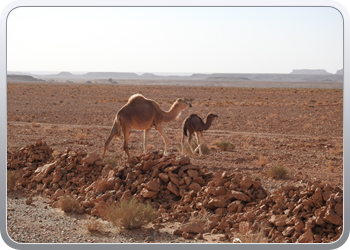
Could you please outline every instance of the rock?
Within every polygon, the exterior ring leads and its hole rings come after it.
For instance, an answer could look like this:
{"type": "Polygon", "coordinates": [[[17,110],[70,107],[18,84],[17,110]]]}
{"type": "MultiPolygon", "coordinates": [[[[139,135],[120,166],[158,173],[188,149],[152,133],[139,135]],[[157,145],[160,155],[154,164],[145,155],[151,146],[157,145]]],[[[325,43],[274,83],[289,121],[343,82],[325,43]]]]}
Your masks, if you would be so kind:
{"type": "Polygon", "coordinates": [[[164,182],[169,182],[169,178],[168,174],[164,173],[160,173],[159,176],[160,179],[164,182]]]}
{"type": "Polygon", "coordinates": [[[180,165],[186,165],[190,164],[190,158],[186,156],[184,156],[179,159],[178,160],[180,165]]]}
{"type": "Polygon", "coordinates": [[[286,221],[288,217],[287,215],[272,215],[270,219],[269,218],[269,222],[273,224],[277,227],[282,227],[286,226],[286,221]]]}
{"type": "Polygon", "coordinates": [[[154,166],[160,161],[158,160],[152,160],[144,162],[143,167],[142,165],[142,170],[145,171],[151,171],[153,167],[154,166]]]}
{"type": "Polygon", "coordinates": [[[241,181],[240,183],[240,187],[244,190],[247,190],[252,186],[253,182],[249,177],[245,176],[244,176],[241,181]]]}
{"type": "Polygon", "coordinates": [[[188,233],[196,234],[205,232],[204,231],[204,223],[200,222],[190,222],[185,224],[180,227],[180,231],[188,233]]]}
{"type": "Polygon", "coordinates": [[[214,197],[209,200],[208,205],[211,206],[218,208],[221,207],[223,208],[228,206],[231,202],[231,201],[227,196],[223,195],[215,197],[214,197]]]}
{"type": "Polygon", "coordinates": [[[282,235],[286,237],[290,237],[295,231],[295,228],[292,226],[288,226],[290,227],[286,227],[284,231],[283,230],[282,235]]]}
{"type": "Polygon", "coordinates": [[[151,198],[155,197],[158,193],[157,191],[151,191],[145,188],[144,187],[140,193],[144,198],[151,198]]]}
{"type": "Polygon", "coordinates": [[[200,186],[197,182],[193,182],[188,186],[189,190],[194,190],[192,191],[199,192],[201,189],[201,184],[200,186]]]}
{"type": "Polygon", "coordinates": [[[198,177],[199,176],[198,171],[189,169],[187,172],[188,176],[192,178],[192,179],[198,177]]]}
{"type": "Polygon", "coordinates": [[[234,198],[234,199],[243,201],[250,202],[251,200],[251,198],[247,195],[241,192],[233,190],[230,190],[227,194],[230,198],[234,198]]]}
{"type": "Polygon", "coordinates": [[[35,172],[33,173],[37,174],[33,177],[33,180],[37,182],[41,182],[53,169],[56,166],[57,162],[56,160],[55,162],[46,164],[44,166],[37,168],[35,172]]]}
{"type": "Polygon", "coordinates": [[[300,236],[296,242],[297,243],[312,243],[314,242],[313,233],[311,229],[308,230],[303,234],[300,236]]]}
{"type": "Polygon", "coordinates": [[[330,223],[336,225],[343,225],[343,219],[339,216],[333,211],[332,210],[328,210],[326,213],[324,218],[323,219],[325,222],[330,223]]]}
{"type": "Polygon", "coordinates": [[[100,159],[99,155],[95,153],[92,153],[90,154],[86,157],[81,160],[86,163],[88,165],[92,165],[96,162],[94,161],[100,160],[100,159]]]}
{"type": "Polygon", "coordinates": [[[153,191],[158,192],[160,188],[160,186],[159,179],[154,179],[145,184],[145,188],[151,191],[153,191]]]}
{"type": "Polygon", "coordinates": [[[339,203],[337,203],[334,208],[335,213],[338,215],[342,217],[343,215],[343,202],[339,203]]]}
{"type": "Polygon", "coordinates": [[[177,196],[181,195],[179,194],[179,190],[177,186],[172,182],[169,182],[167,186],[167,188],[169,191],[177,196]]]}

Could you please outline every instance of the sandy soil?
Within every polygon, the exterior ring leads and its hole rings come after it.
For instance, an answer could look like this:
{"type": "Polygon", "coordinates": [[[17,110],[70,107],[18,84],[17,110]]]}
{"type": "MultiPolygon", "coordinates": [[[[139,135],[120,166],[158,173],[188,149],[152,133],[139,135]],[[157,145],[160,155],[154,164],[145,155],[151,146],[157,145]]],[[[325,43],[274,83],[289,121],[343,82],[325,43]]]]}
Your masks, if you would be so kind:
{"type": "MultiPolygon", "coordinates": [[[[283,185],[293,184],[307,180],[316,180],[342,187],[343,183],[343,91],[339,89],[249,88],[174,86],[116,85],[79,85],[31,83],[8,83],[7,94],[7,107],[8,127],[7,134],[8,150],[13,151],[32,143],[37,139],[44,141],[55,150],[62,151],[68,148],[76,150],[81,149],[89,153],[94,152],[102,154],[104,143],[109,134],[115,115],[132,94],[140,93],[149,98],[156,100],[164,110],[168,110],[173,102],[180,96],[191,100],[193,107],[184,111],[178,120],[163,125],[170,142],[169,151],[180,155],[181,126],[183,119],[193,112],[204,118],[209,113],[216,113],[219,117],[204,135],[206,146],[205,154],[201,157],[190,155],[192,164],[206,166],[213,171],[222,170],[234,171],[257,177],[262,180],[264,187],[271,191],[283,185]],[[286,167],[289,171],[287,180],[278,180],[268,177],[267,170],[276,165],[286,167]],[[219,147],[221,142],[230,142],[233,146],[232,150],[224,151],[219,147]]],[[[23,204],[26,199],[22,194],[9,194],[8,199],[8,228],[10,236],[17,242],[47,242],[44,233],[62,231],[59,226],[51,226],[47,220],[41,219],[41,224],[34,227],[27,239],[17,229],[28,230],[22,225],[31,226],[37,218],[30,212],[22,212],[28,210],[40,215],[42,211],[55,214],[59,217],[55,224],[66,223],[67,233],[75,228],[82,227],[81,223],[89,218],[74,218],[63,215],[45,205],[41,197],[36,197],[34,204],[30,206],[23,204]],[[48,226],[53,231],[47,231],[48,226]]],[[[144,242],[147,234],[136,239],[133,233],[126,233],[134,236],[123,238],[125,233],[115,232],[111,227],[110,231],[93,237],[87,232],[77,231],[76,235],[57,237],[56,242],[86,242],[87,238],[95,242],[126,242],[131,239],[135,242],[144,242]]],[[[187,242],[182,237],[178,238],[171,234],[171,225],[163,226],[163,232],[150,228],[144,230],[153,230],[154,242],[187,242]]],[[[131,154],[136,155],[142,152],[143,132],[133,130],[129,146],[131,154]]],[[[121,150],[122,142],[115,139],[110,145],[107,156],[115,156],[121,165],[126,161],[126,154],[121,150]]],[[[156,130],[152,129],[150,134],[148,149],[163,149],[162,139],[156,130]]]]}

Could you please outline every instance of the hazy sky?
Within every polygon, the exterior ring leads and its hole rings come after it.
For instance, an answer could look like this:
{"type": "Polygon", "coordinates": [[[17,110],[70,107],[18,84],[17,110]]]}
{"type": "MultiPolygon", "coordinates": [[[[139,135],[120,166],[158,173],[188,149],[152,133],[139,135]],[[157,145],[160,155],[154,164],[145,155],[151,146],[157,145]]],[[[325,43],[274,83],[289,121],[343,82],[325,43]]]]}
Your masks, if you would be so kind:
{"type": "Polygon", "coordinates": [[[324,69],[333,74],[343,67],[343,20],[340,12],[330,7],[22,7],[13,10],[8,16],[7,29],[7,71],[56,71],[85,72],[89,71],[120,72],[171,72],[206,73],[289,73],[294,69],[324,69]]]}

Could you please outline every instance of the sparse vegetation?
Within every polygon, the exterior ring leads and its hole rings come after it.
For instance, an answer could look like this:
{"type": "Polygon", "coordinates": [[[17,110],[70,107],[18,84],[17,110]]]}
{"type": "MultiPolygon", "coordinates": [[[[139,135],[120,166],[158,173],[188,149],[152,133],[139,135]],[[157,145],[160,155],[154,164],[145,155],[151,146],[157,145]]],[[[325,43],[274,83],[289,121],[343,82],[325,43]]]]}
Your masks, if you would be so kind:
{"type": "Polygon", "coordinates": [[[261,167],[265,166],[268,162],[267,158],[266,157],[261,155],[258,160],[255,161],[255,163],[261,167]]]}
{"type": "Polygon", "coordinates": [[[77,200],[72,197],[67,195],[64,195],[60,197],[58,201],[58,207],[62,209],[62,211],[67,212],[77,212],[79,208],[79,204],[77,200]]]}
{"type": "Polygon", "coordinates": [[[89,232],[93,234],[95,233],[99,233],[103,232],[103,225],[101,221],[96,219],[96,218],[92,217],[94,218],[91,218],[87,220],[86,220],[85,224],[86,228],[89,232]]]}
{"type": "Polygon", "coordinates": [[[267,173],[269,177],[275,178],[278,179],[285,179],[288,173],[288,171],[285,167],[281,166],[274,166],[270,168],[267,173]]]}
{"type": "Polygon", "coordinates": [[[156,211],[149,203],[145,204],[140,202],[133,198],[127,201],[125,200],[120,201],[119,203],[110,205],[104,212],[104,218],[112,223],[113,225],[127,229],[132,229],[139,228],[153,221],[159,217],[156,211]]]}
{"type": "Polygon", "coordinates": [[[8,191],[12,191],[14,189],[16,182],[18,178],[18,172],[14,170],[7,170],[7,189],[8,191]]]}
{"type": "Polygon", "coordinates": [[[225,141],[220,141],[222,142],[218,142],[216,146],[221,150],[224,151],[233,151],[235,147],[232,143],[225,141]]]}
{"type": "Polygon", "coordinates": [[[104,160],[105,163],[109,164],[114,167],[118,167],[118,163],[116,158],[112,157],[106,157],[104,160]]]}

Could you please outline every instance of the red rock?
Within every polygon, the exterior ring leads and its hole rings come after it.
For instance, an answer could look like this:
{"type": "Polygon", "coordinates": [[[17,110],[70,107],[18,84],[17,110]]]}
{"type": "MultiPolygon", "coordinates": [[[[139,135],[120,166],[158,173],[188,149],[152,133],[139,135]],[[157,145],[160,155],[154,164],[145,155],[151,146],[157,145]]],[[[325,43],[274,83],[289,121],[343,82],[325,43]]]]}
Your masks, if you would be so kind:
{"type": "Polygon", "coordinates": [[[34,173],[36,174],[33,178],[33,180],[37,182],[41,182],[47,175],[48,174],[53,170],[57,163],[57,161],[54,161],[56,162],[46,164],[43,166],[36,169],[34,173]]]}
{"type": "Polygon", "coordinates": [[[179,194],[179,190],[177,186],[172,182],[169,182],[167,186],[167,188],[169,191],[177,196],[181,195],[179,194]]]}
{"type": "Polygon", "coordinates": [[[231,201],[227,196],[223,195],[219,196],[217,196],[210,199],[208,203],[209,206],[212,206],[217,208],[220,207],[227,207],[231,202],[231,201]]]}
{"type": "Polygon", "coordinates": [[[140,193],[142,197],[143,196],[145,198],[151,198],[155,197],[158,193],[157,191],[151,191],[145,188],[144,187],[140,193]]]}
{"type": "Polygon", "coordinates": [[[246,190],[250,188],[252,186],[253,182],[249,177],[245,176],[244,176],[241,181],[240,183],[240,187],[244,190],[246,190]]]}
{"type": "Polygon", "coordinates": [[[159,179],[154,179],[145,184],[145,188],[151,191],[158,192],[160,188],[160,186],[159,179]]]}
{"type": "Polygon", "coordinates": [[[90,154],[86,157],[81,160],[86,163],[88,165],[93,165],[95,162],[96,161],[100,159],[99,155],[95,153],[92,153],[90,154]]]}
{"type": "Polygon", "coordinates": [[[233,190],[231,190],[226,194],[231,198],[236,198],[234,199],[248,202],[252,201],[251,200],[251,198],[247,195],[241,192],[233,190]]]}
{"type": "Polygon", "coordinates": [[[277,227],[282,227],[286,226],[286,221],[288,217],[287,215],[272,215],[269,221],[269,222],[273,224],[277,227]]]}
{"type": "Polygon", "coordinates": [[[162,181],[167,182],[169,181],[169,177],[168,174],[164,173],[159,173],[159,177],[162,181]]]}
{"type": "Polygon", "coordinates": [[[314,243],[313,233],[311,229],[308,230],[303,234],[300,236],[296,242],[297,243],[314,243]]]}
{"type": "Polygon", "coordinates": [[[199,192],[201,190],[201,186],[196,182],[193,182],[188,186],[189,190],[194,190],[195,192],[199,192]]]}
{"type": "Polygon", "coordinates": [[[324,218],[322,219],[325,221],[332,224],[337,225],[343,225],[343,219],[339,216],[333,211],[332,210],[328,210],[326,213],[324,218]]]}
{"type": "Polygon", "coordinates": [[[185,224],[180,227],[180,231],[188,233],[192,233],[196,234],[204,232],[204,223],[200,222],[190,222],[185,224]]]}

